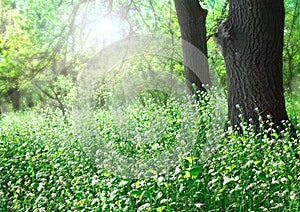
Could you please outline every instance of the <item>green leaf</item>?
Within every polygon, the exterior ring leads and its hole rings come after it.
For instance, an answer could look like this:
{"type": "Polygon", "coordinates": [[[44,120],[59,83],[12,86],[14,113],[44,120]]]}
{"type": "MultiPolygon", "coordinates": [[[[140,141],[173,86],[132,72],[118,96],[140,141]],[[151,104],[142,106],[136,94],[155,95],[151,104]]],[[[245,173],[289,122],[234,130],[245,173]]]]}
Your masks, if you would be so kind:
{"type": "Polygon", "coordinates": [[[186,157],[185,160],[187,160],[191,165],[195,159],[198,159],[194,157],[186,157]]]}
{"type": "Polygon", "coordinates": [[[200,174],[202,168],[199,166],[193,168],[189,171],[192,177],[195,178],[200,174]]]}
{"type": "Polygon", "coordinates": [[[254,161],[254,165],[256,165],[256,166],[262,162],[258,160],[259,161],[254,161]]]}
{"type": "Polygon", "coordinates": [[[150,200],[151,196],[151,191],[150,190],[147,190],[143,191],[143,192],[141,196],[147,198],[149,198],[150,200]]]}
{"type": "Polygon", "coordinates": [[[141,194],[142,192],[139,190],[134,189],[134,191],[133,189],[130,193],[130,197],[131,196],[135,198],[138,198],[141,194]]]}
{"type": "Polygon", "coordinates": [[[190,178],[191,176],[190,172],[188,171],[186,171],[184,176],[182,177],[186,178],[190,178]]]}
{"type": "Polygon", "coordinates": [[[116,196],[117,198],[117,193],[119,192],[118,188],[117,190],[114,190],[114,191],[110,193],[109,201],[111,201],[115,199],[116,196]]]}
{"type": "Polygon", "coordinates": [[[280,136],[276,133],[273,133],[270,135],[276,139],[280,138],[278,137],[280,136]]]}
{"type": "Polygon", "coordinates": [[[167,206],[162,206],[155,209],[157,210],[155,211],[159,212],[163,212],[166,207],[167,206]]]}

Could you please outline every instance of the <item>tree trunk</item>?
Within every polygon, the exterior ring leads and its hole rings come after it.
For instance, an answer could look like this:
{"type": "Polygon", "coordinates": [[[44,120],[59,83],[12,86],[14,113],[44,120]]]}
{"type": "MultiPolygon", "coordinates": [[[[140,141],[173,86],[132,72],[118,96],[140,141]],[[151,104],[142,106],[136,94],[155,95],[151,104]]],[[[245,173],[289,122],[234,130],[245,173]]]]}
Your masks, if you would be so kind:
{"type": "Polygon", "coordinates": [[[285,104],[283,85],[282,57],[283,47],[284,15],[284,5],[283,0],[229,0],[229,13],[226,21],[219,26],[218,31],[215,35],[215,40],[219,47],[225,60],[227,75],[227,81],[229,121],[234,125],[239,125],[241,121],[248,121],[252,119],[252,122],[258,126],[260,115],[264,121],[268,120],[269,115],[272,119],[272,122],[277,126],[281,126],[283,120],[288,120],[285,104]]]}
{"type": "Polygon", "coordinates": [[[211,84],[209,73],[207,57],[206,27],[205,24],[206,22],[207,10],[202,8],[197,0],[174,0],[176,11],[181,33],[183,54],[184,62],[184,69],[187,86],[190,92],[194,93],[195,89],[197,90],[206,90],[203,88],[203,84],[207,85],[211,84]],[[194,83],[195,88],[193,86],[194,83]]]}
{"type": "Polygon", "coordinates": [[[20,108],[20,92],[18,88],[19,87],[13,87],[15,88],[11,88],[8,92],[9,93],[7,93],[10,100],[12,104],[13,108],[14,111],[18,111],[20,108]]]}

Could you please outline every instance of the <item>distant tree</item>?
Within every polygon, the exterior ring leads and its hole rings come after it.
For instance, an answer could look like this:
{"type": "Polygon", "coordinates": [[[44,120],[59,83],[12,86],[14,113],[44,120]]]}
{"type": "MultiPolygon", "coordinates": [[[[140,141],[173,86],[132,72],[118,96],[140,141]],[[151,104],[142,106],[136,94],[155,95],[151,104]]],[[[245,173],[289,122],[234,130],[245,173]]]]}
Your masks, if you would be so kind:
{"type": "Polygon", "coordinates": [[[80,0],[74,7],[67,2],[65,3],[54,1],[50,3],[45,8],[45,1],[1,1],[0,14],[0,87],[1,103],[10,103],[14,110],[18,110],[24,106],[33,106],[36,100],[49,98],[56,102],[60,109],[63,105],[61,99],[65,97],[61,92],[57,92],[56,84],[57,84],[58,75],[68,75],[73,70],[73,66],[77,58],[74,56],[74,52],[71,46],[73,38],[70,38],[73,33],[74,24],[79,5],[81,5],[80,0]],[[70,17],[68,21],[64,21],[62,18],[70,17]],[[63,14],[57,11],[64,11],[63,14]],[[34,99],[33,96],[40,96],[34,99]]]}
{"type": "Polygon", "coordinates": [[[283,120],[288,120],[285,104],[283,85],[283,73],[282,62],[284,26],[284,4],[283,0],[229,0],[229,13],[226,21],[219,26],[218,31],[215,35],[215,40],[219,46],[225,60],[227,75],[228,107],[228,115],[229,119],[233,125],[239,125],[243,120],[246,121],[252,120],[254,124],[259,125],[259,115],[265,121],[271,117],[275,126],[281,126],[283,120]]]}

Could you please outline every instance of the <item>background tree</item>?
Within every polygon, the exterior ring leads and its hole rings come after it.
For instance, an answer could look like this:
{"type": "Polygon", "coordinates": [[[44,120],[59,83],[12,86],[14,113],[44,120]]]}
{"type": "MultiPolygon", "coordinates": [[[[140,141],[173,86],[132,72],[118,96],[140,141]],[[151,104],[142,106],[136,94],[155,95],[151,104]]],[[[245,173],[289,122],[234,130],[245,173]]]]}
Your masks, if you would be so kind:
{"type": "MultiPolygon", "coordinates": [[[[1,100],[3,104],[11,103],[14,110],[36,105],[46,100],[50,100],[61,109],[65,108],[64,98],[67,94],[65,88],[62,95],[61,87],[68,87],[70,77],[66,75],[72,75],[74,81],[74,65],[78,60],[78,56],[74,50],[74,38],[76,34],[73,31],[76,15],[82,2],[80,1],[65,2],[59,1],[53,1],[45,7],[44,1],[20,1],[1,1],[0,32],[0,84],[1,100]],[[67,80],[62,80],[64,76],[67,80]]],[[[10,108],[6,105],[6,109],[10,108]]]]}
{"type": "Polygon", "coordinates": [[[190,91],[196,89],[192,86],[195,85],[197,90],[204,90],[203,84],[211,84],[209,73],[207,55],[206,21],[207,10],[203,9],[198,1],[190,0],[174,0],[178,21],[180,27],[182,43],[183,54],[184,60],[184,70],[187,86],[190,91]]]}
{"type": "Polygon", "coordinates": [[[284,15],[284,5],[283,0],[255,0],[251,1],[241,0],[229,0],[229,13],[226,21],[219,26],[218,31],[215,35],[215,39],[219,46],[225,60],[227,75],[228,107],[228,115],[229,119],[233,125],[239,125],[243,120],[247,121],[251,120],[254,124],[259,125],[259,115],[266,122],[271,115],[272,121],[276,126],[281,126],[283,120],[288,120],[288,118],[285,106],[283,83],[282,55],[283,49],[284,15]]]}

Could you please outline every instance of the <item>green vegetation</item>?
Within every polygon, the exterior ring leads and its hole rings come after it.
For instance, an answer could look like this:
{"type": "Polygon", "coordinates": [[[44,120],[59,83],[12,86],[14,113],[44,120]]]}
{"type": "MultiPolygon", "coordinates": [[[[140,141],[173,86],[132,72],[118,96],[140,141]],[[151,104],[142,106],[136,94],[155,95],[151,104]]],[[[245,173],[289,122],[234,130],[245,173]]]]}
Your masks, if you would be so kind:
{"type": "Polygon", "coordinates": [[[155,211],[159,212],[170,211],[300,211],[300,144],[300,109],[299,0],[286,0],[285,39],[283,55],[285,99],[289,118],[298,131],[291,137],[288,128],[279,132],[272,129],[272,120],[268,123],[270,128],[256,134],[251,126],[242,126],[243,134],[236,133],[230,127],[226,130],[226,111],[224,89],[226,85],[226,73],[224,61],[213,39],[217,26],[225,19],[228,8],[228,0],[200,0],[201,5],[208,10],[207,29],[208,58],[213,84],[218,86],[215,91],[200,94],[197,102],[185,97],[185,90],[180,33],[173,0],[143,1],[113,0],[0,0],[0,212],[21,211],[155,211]],[[165,157],[162,164],[153,163],[143,168],[137,165],[151,158],[159,157],[166,152],[172,153],[175,158],[165,157]],[[134,38],[128,58],[120,54],[128,51],[126,38],[134,38]],[[126,173],[129,160],[137,163],[130,171],[126,173]],[[135,38],[141,38],[144,49],[134,43],[135,38]],[[86,103],[92,110],[81,109],[86,103]],[[120,155],[128,159],[122,161],[120,155]]]}
{"type": "MultiPolygon", "coordinates": [[[[211,107],[206,97],[198,105],[201,123],[190,123],[191,128],[195,124],[200,130],[197,143],[191,153],[173,166],[169,174],[152,172],[152,176],[144,179],[135,179],[117,176],[101,168],[101,161],[96,163],[94,159],[86,154],[72,125],[72,120],[68,118],[62,118],[61,112],[50,109],[45,109],[41,112],[28,111],[16,113],[9,113],[2,116],[0,126],[0,164],[0,211],[73,211],[77,210],[88,211],[247,211],[298,211],[300,207],[300,160],[294,156],[300,149],[294,145],[298,141],[289,137],[289,133],[283,130],[280,134],[265,132],[256,135],[249,126],[244,126],[245,130],[243,136],[229,130],[221,134],[219,139],[210,147],[210,152],[204,156],[198,154],[205,149],[205,136],[211,126],[209,119],[211,107]]],[[[149,101],[145,108],[134,104],[127,110],[129,114],[133,114],[129,128],[139,125],[142,131],[148,129],[149,119],[144,118],[151,113],[154,109],[165,113],[169,120],[166,124],[166,132],[157,138],[161,144],[165,143],[172,147],[176,139],[171,139],[182,125],[178,125],[181,112],[178,108],[179,103],[175,101],[166,105],[149,101]]],[[[98,111],[100,119],[99,126],[106,135],[105,142],[112,142],[119,151],[130,156],[148,157],[149,151],[124,151],[131,140],[121,140],[114,135],[122,133],[120,128],[114,128],[109,115],[105,115],[105,110],[98,111]]],[[[131,143],[132,150],[138,147],[131,143]]],[[[299,130],[297,136],[300,136],[299,130]]]]}

